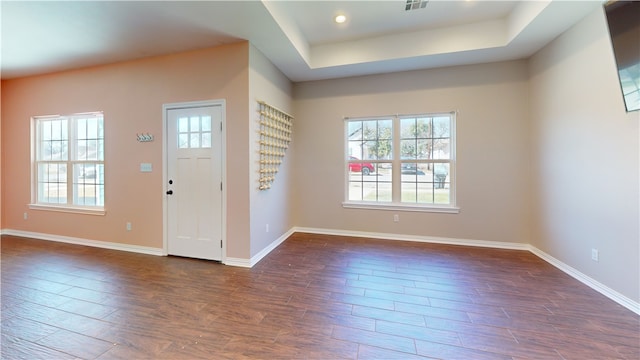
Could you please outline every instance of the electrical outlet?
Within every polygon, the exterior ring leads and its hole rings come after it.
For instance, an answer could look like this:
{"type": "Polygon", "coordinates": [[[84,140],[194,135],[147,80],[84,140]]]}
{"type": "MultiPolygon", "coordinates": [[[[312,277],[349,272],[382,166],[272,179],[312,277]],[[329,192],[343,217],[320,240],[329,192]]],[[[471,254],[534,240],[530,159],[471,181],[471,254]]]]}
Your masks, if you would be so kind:
{"type": "Polygon", "coordinates": [[[592,248],[591,251],[591,256],[592,260],[598,262],[599,260],[599,250],[594,248],[592,248]]]}
{"type": "Polygon", "coordinates": [[[265,230],[267,234],[269,231],[269,224],[266,224],[265,230]]]}
{"type": "Polygon", "coordinates": [[[29,213],[25,212],[23,214],[23,219],[26,220],[28,219],[28,214],[29,213]]]}
{"type": "Polygon", "coordinates": [[[126,229],[127,231],[131,231],[132,230],[132,226],[131,222],[127,222],[126,225],[126,229]]]}
{"type": "Polygon", "coordinates": [[[398,214],[394,214],[393,219],[394,222],[399,222],[399,216],[398,214]]]}

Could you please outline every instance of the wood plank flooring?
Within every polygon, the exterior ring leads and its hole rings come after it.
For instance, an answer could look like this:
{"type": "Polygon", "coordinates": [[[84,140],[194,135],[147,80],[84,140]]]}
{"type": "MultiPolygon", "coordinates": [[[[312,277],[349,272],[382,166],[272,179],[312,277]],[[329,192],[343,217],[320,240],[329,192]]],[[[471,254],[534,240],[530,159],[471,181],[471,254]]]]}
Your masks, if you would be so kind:
{"type": "Polygon", "coordinates": [[[252,269],[237,268],[206,261],[172,257],[159,257],[7,236],[1,238],[1,354],[3,359],[421,359],[640,359],[640,320],[637,315],[576,281],[529,252],[306,234],[294,234],[252,269]]]}

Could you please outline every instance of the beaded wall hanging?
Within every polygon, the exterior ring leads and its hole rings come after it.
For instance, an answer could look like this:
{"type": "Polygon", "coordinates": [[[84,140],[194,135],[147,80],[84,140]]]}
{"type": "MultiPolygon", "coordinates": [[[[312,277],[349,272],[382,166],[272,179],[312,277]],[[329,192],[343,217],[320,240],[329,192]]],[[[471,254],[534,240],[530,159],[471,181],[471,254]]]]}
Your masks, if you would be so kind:
{"type": "Polygon", "coordinates": [[[259,190],[266,190],[270,188],[275,178],[277,172],[291,140],[293,117],[290,115],[262,101],[259,101],[260,125],[260,163],[259,190]]]}

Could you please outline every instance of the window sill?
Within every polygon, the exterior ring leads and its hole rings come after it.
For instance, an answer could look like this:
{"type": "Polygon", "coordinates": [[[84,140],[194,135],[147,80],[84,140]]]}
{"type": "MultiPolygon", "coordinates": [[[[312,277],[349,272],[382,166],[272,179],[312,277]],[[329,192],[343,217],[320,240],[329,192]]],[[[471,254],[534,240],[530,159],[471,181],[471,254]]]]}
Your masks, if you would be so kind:
{"type": "Polygon", "coordinates": [[[50,205],[38,204],[29,204],[28,207],[32,210],[38,210],[51,211],[81,214],[93,215],[102,216],[106,214],[106,210],[103,208],[91,208],[83,207],[61,206],[50,205]]]}
{"type": "Polygon", "coordinates": [[[350,202],[343,202],[342,204],[343,208],[367,209],[376,210],[384,210],[405,211],[422,212],[445,213],[456,214],[460,213],[460,208],[451,206],[423,205],[391,204],[393,203],[384,204],[376,203],[350,202]]]}

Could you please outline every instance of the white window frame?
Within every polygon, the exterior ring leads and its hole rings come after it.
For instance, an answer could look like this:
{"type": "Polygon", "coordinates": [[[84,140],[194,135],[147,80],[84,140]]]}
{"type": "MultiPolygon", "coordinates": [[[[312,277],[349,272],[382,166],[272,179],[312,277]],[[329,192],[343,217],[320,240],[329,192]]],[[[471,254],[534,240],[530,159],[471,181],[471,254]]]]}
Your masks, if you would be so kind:
{"type": "MultiPolygon", "coordinates": [[[[105,136],[102,136],[102,160],[80,160],[76,158],[76,149],[79,137],[77,130],[76,121],[79,119],[86,119],[90,117],[101,117],[104,125],[104,113],[99,111],[95,112],[79,113],[67,115],[59,115],[35,116],[31,118],[31,200],[29,208],[35,210],[43,210],[76,213],[95,215],[106,215],[105,204],[99,205],[81,205],[73,203],[75,198],[73,177],[74,165],[79,164],[102,164],[104,170],[105,166],[104,156],[105,136]],[[67,203],[52,203],[40,201],[38,194],[39,164],[48,162],[65,163],[67,168],[66,179],[66,185],[67,203]],[[56,119],[67,120],[66,133],[67,131],[67,158],[58,160],[44,160],[40,158],[40,147],[42,144],[40,125],[40,121],[51,121],[56,119]]],[[[106,187],[106,182],[103,177],[103,187],[106,187]]]]}
{"type": "Polygon", "coordinates": [[[456,112],[445,112],[443,113],[432,113],[352,118],[344,118],[344,142],[345,146],[343,163],[344,175],[344,200],[342,204],[344,208],[369,209],[426,212],[449,213],[457,214],[461,211],[457,204],[456,189],[456,112]],[[348,126],[350,121],[384,120],[389,119],[393,120],[392,130],[393,134],[392,141],[392,154],[391,159],[387,160],[359,159],[375,166],[379,163],[392,163],[392,202],[386,202],[349,200],[349,179],[350,173],[349,168],[350,156],[348,126]],[[450,116],[450,142],[451,146],[449,159],[411,160],[404,160],[400,158],[401,150],[401,134],[400,125],[401,119],[416,117],[437,117],[440,116],[450,116]],[[401,202],[401,163],[449,163],[449,204],[425,203],[415,203],[401,202]]]}

